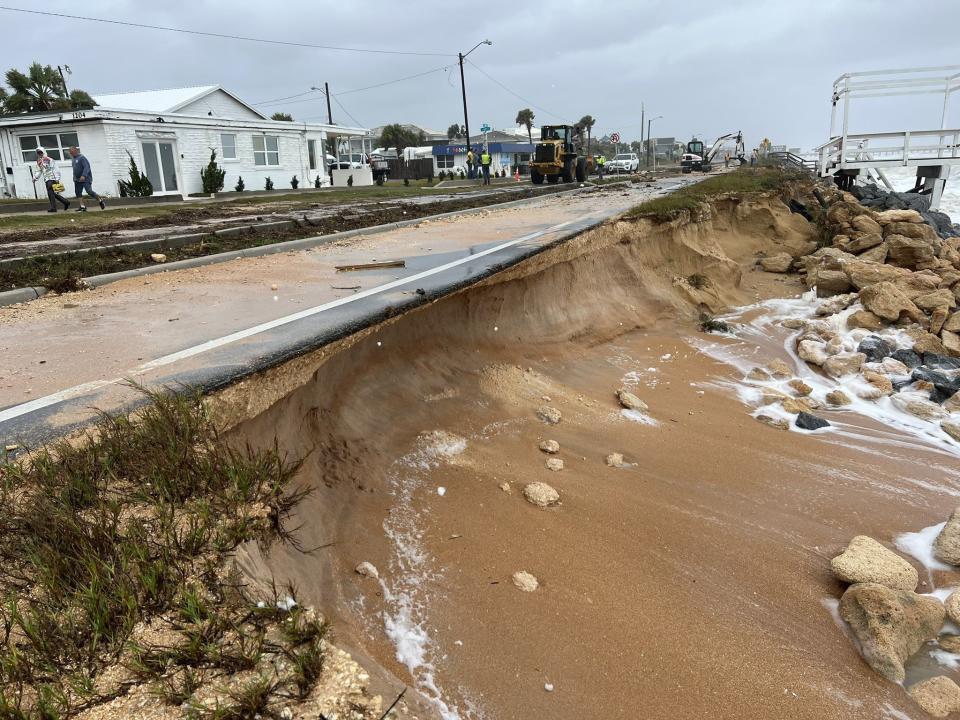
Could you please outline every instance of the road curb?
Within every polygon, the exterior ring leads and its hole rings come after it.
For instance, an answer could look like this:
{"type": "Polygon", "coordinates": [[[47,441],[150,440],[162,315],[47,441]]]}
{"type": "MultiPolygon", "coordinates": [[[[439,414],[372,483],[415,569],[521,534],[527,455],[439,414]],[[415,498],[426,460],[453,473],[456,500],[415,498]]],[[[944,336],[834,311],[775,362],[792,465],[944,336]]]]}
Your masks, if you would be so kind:
{"type": "MultiPolygon", "coordinates": [[[[553,193],[463,210],[457,210],[418,218],[326,235],[320,235],[182,260],[178,261],[82,278],[89,287],[99,287],[121,280],[164,272],[194,268],[221,263],[244,257],[258,257],[274,254],[308,249],[360,235],[374,235],[423,223],[458,216],[465,216],[522,205],[546,198],[591,192],[597,188],[591,185],[553,193]]],[[[34,300],[48,292],[46,288],[19,288],[0,293],[0,307],[34,300]]],[[[268,223],[272,225],[299,225],[296,220],[268,223]]],[[[246,227],[228,229],[242,231],[246,227]]]]}

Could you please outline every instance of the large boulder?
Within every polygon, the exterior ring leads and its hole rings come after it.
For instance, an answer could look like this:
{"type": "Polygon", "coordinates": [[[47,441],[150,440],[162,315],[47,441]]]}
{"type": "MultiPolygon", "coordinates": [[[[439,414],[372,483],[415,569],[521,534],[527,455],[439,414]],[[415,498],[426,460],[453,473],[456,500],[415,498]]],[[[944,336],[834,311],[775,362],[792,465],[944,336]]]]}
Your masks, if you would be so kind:
{"type": "Polygon", "coordinates": [[[935,250],[933,245],[925,240],[897,234],[887,234],[886,239],[888,247],[887,262],[900,267],[911,269],[922,269],[936,266],[935,250]]]}
{"type": "Polygon", "coordinates": [[[911,301],[895,283],[886,281],[864,287],[860,292],[860,300],[865,308],[884,320],[895,322],[903,315],[915,320],[920,318],[922,314],[918,307],[911,301]]]}
{"type": "Polygon", "coordinates": [[[940,239],[933,227],[925,223],[901,222],[894,222],[885,226],[883,230],[885,236],[898,235],[927,242],[929,244],[934,245],[940,243],[940,239]]]}
{"type": "Polygon", "coordinates": [[[878,234],[882,233],[882,228],[879,223],[867,214],[862,214],[853,218],[850,223],[853,228],[863,234],[878,234]]]}
{"type": "Polygon", "coordinates": [[[916,703],[928,714],[937,718],[944,718],[955,712],[960,711],[960,687],[949,677],[941,675],[929,678],[913,685],[907,690],[916,703]]]}
{"type": "Polygon", "coordinates": [[[901,410],[921,419],[929,421],[942,420],[948,414],[940,405],[924,398],[915,393],[910,393],[904,392],[892,396],[891,400],[896,407],[901,410]]]}
{"type": "Polygon", "coordinates": [[[825,372],[833,378],[839,378],[846,375],[858,373],[866,360],[866,356],[862,353],[858,352],[841,352],[826,359],[822,366],[825,372]]]}
{"type": "Polygon", "coordinates": [[[933,546],[933,553],[936,558],[948,564],[960,566],[960,508],[956,508],[950,516],[935,540],[933,546]]]}
{"type": "Polygon", "coordinates": [[[960,332],[960,310],[949,315],[944,324],[942,329],[955,333],[960,332]]]}
{"type": "Polygon", "coordinates": [[[960,356],[960,337],[957,333],[946,330],[942,330],[940,334],[941,340],[945,350],[951,355],[960,356]]]}
{"type": "Polygon", "coordinates": [[[908,273],[908,270],[890,265],[868,262],[862,259],[857,259],[843,263],[843,270],[849,279],[851,284],[859,290],[881,282],[894,280],[908,273]]]}
{"type": "Polygon", "coordinates": [[[894,590],[878,583],[858,583],[850,586],[842,596],[839,608],[840,616],[848,623],[857,639],[864,659],[875,671],[893,682],[901,683],[905,678],[904,663],[930,639],[936,636],[943,623],[945,612],[942,603],[933,596],[920,595],[904,590],[894,590]]]}
{"type": "Polygon", "coordinates": [[[858,254],[880,245],[884,242],[883,237],[878,231],[871,233],[866,233],[846,243],[844,250],[852,254],[858,254]]]}
{"type": "Polygon", "coordinates": [[[841,581],[853,584],[858,583],[877,583],[892,589],[911,591],[915,590],[919,580],[917,570],[907,561],[875,540],[867,536],[861,535],[853,538],[845,550],[831,560],[831,568],[835,576],[841,581]]]}
{"type": "Polygon", "coordinates": [[[915,338],[913,346],[914,351],[923,354],[931,354],[946,355],[946,349],[939,337],[928,332],[923,332],[915,338]]]}
{"type": "Polygon", "coordinates": [[[946,612],[948,618],[955,623],[960,623],[960,591],[955,590],[947,599],[944,604],[946,612]]]}
{"type": "Polygon", "coordinates": [[[801,340],[798,344],[797,349],[799,357],[807,362],[820,366],[828,359],[825,343],[809,339],[807,340],[801,340]]]}
{"type": "Polygon", "coordinates": [[[893,223],[907,222],[910,223],[922,223],[923,219],[919,212],[915,210],[892,209],[878,213],[876,217],[880,225],[884,226],[893,223]]]}
{"type": "Polygon", "coordinates": [[[904,271],[900,277],[896,278],[894,282],[905,295],[912,300],[918,297],[937,290],[940,284],[940,280],[938,275],[932,271],[928,270],[913,272],[904,271]]]}
{"type": "Polygon", "coordinates": [[[851,283],[847,275],[842,270],[829,270],[821,269],[816,273],[815,282],[818,297],[828,297],[839,294],[847,293],[851,288],[851,283]]]}
{"type": "Polygon", "coordinates": [[[891,357],[901,362],[909,369],[914,369],[922,365],[923,361],[920,355],[912,350],[908,349],[897,349],[891,355],[891,357]]]}
{"type": "Polygon", "coordinates": [[[913,299],[914,304],[927,312],[931,312],[939,307],[948,310],[955,305],[956,301],[954,295],[949,289],[942,288],[918,296],[913,299]]]}
{"type": "Polygon", "coordinates": [[[800,411],[794,423],[798,428],[806,430],[817,430],[825,427],[829,427],[830,423],[824,419],[805,411],[800,411]]]}
{"type": "Polygon", "coordinates": [[[879,330],[885,326],[884,321],[872,312],[863,309],[859,309],[850,314],[847,318],[847,327],[851,329],[858,328],[862,328],[870,330],[879,330]]]}
{"type": "Polygon", "coordinates": [[[778,273],[786,273],[790,271],[793,265],[794,258],[789,253],[781,252],[767,257],[761,258],[759,262],[764,271],[778,273]]]}
{"type": "Polygon", "coordinates": [[[836,389],[827,393],[825,397],[828,404],[834,406],[844,406],[848,405],[852,402],[848,395],[841,390],[836,389]]]}
{"type": "Polygon", "coordinates": [[[889,245],[885,242],[884,242],[860,254],[859,258],[864,261],[879,263],[885,263],[889,250],[889,245]]]}
{"type": "Polygon", "coordinates": [[[858,293],[853,292],[845,294],[838,295],[822,300],[818,305],[815,313],[819,316],[828,316],[833,315],[845,309],[858,299],[858,293]]]}
{"type": "Polygon", "coordinates": [[[890,355],[893,352],[894,348],[882,338],[874,335],[871,335],[864,338],[858,346],[857,351],[864,354],[868,362],[879,362],[890,355]]]}

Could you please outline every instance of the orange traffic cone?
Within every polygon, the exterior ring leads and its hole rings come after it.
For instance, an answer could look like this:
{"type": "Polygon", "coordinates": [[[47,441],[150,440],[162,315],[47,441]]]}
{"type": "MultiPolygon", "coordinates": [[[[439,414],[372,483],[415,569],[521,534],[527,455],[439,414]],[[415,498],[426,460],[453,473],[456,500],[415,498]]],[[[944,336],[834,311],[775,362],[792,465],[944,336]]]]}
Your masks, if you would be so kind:
{"type": "Polygon", "coordinates": [[[518,166],[515,172],[515,178],[517,182],[520,182],[521,178],[520,177],[519,168],[518,166]]]}

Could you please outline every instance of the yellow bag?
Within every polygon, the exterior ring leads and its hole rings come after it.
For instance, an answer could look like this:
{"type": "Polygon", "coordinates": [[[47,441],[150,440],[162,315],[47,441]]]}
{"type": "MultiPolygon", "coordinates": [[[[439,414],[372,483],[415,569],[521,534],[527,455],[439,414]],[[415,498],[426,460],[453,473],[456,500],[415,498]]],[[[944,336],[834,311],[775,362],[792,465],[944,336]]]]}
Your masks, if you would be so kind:
{"type": "Polygon", "coordinates": [[[59,193],[63,192],[65,190],[65,186],[59,181],[52,184],[52,188],[54,192],[59,193]]]}

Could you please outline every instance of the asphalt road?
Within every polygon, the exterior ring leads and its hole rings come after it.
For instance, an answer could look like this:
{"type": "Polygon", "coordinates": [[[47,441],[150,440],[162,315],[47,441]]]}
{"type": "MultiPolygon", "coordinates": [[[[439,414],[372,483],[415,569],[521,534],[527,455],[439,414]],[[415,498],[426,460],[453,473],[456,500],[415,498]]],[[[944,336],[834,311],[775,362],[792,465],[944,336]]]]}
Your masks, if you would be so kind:
{"type": "Polygon", "coordinates": [[[380,322],[387,317],[451,293],[617,215],[641,201],[692,181],[678,177],[649,185],[535,199],[521,206],[432,222],[376,235],[359,236],[323,247],[126,280],[87,292],[44,297],[27,304],[0,308],[0,351],[5,359],[0,376],[0,439],[5,445],[33,446],[89,423],[99,410],[116,411],[134,407],[143,397],[127,384],[131,379],[148,387],[184,384],[214,390],[380,322]],[[338,273],[335,265],[403,259],[405,267],[338,273]]]}

